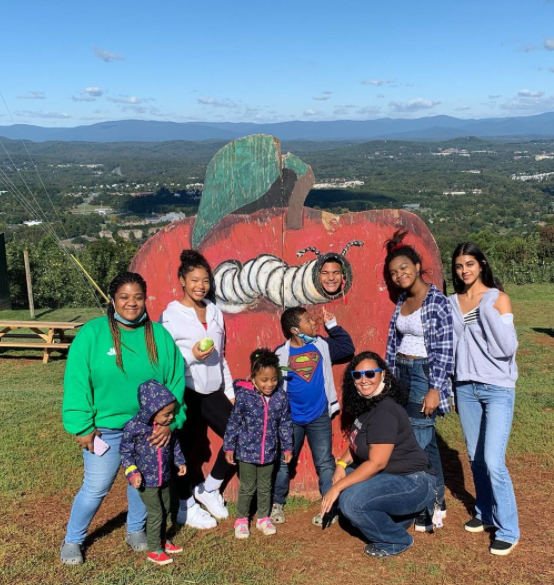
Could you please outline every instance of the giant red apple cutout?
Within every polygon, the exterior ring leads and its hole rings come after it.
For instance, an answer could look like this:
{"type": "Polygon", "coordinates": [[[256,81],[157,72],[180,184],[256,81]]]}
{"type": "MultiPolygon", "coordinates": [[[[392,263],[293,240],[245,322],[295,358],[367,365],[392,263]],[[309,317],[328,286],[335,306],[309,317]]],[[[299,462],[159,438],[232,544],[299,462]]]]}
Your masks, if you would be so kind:
{"type": "MultiPolygon", "coordinates": [[[[170,301],[182,298],[177,275],[180,252],[185,248],[195,247],[205,255],[214,270],[217,303],[225,313],[227,338],[226,357],[234,378],[245,378],[249,372],[248,356],[253,349],[263,346],[273,348],[284,342],[279,319],[284,307],[304,304],[317,318],[322,316],[322,304],[352,336],[357,351],[371,349],[384,356],[388,324],[395,305],[383,279],[384,243],[400,226],[409,232],[408,243],[414,245],[422,257],[427,280],[442,288],[443,276],[439,252],[431,233],[417,216],[403,211],[379,210],[336,215],[303,207],[303,203],[315,179],[310,167],[292,155],[281,156],[279,142],[271,136],[257,135],[243,138],[231,143],[218,152],[208,167],[198,216],[170,224],[147,241],[132,262],[131,269],[142,274],[148,284],[148,309],[153,319],[157,319],[170,301]],[[328,253],[340,257],[344,268],[346,281],[339,294],[327,295],[319,283],[318,272],[328,253]]],[[[301,456],[291,491],[307,496],[317,496],[317,478],[306,447],[301,456]]],[[[338,421],[334,420],[334,453],[339,455],[345,446],[338,421]]],[[[340,389],[344,365],[334,366],[335,385],[340,389]]],[[[220,448],[221,440],[211,433],[212,455],[220,448]]],[[[226,493],[234,495],[235,485],[233,481],[226,493]]]]}

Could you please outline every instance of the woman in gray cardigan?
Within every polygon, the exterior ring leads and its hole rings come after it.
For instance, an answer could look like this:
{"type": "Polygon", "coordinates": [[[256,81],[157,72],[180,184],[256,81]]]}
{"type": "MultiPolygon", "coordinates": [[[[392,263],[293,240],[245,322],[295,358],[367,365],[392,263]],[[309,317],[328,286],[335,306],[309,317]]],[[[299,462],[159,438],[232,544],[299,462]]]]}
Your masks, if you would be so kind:
{"type": "Polygon", "coordinates": [[[496,555],[508,555],[519,540],[518,515],[513,487],[505,462],[505,457],[514,411],[515,385],[518,375],[515,356],[518,345],[510,299],[505,293],[499,291],[493,277],[491,268],[479,247],[472,243],[461,243],[455,250],[452,259],[452,278],[456,293],[449,297],[453,311],[455,346],[455,383],[456,403],[473,473],[476,492],[475,517],[465,524],[465,531],[478,532],[494,527],[497,531],[489,552],[496,555]]]}

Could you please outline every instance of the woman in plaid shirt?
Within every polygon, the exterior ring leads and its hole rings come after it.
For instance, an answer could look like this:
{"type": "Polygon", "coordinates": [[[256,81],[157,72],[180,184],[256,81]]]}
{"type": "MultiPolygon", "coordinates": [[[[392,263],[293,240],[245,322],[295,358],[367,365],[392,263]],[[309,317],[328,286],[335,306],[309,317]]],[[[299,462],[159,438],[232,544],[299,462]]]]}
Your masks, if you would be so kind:
{"type": "Polygon", "coordinates": [[[415,531],[430,532],[434,527],[442,527],[442,521],[446,515],[444,479],[435,433],[436,416],[450,412],[450,396],[452,392],[451,377],[453,370],[453,355],[454,351],[452,310],[447,298],[432,284],[426,283],[422,277],[422,260],[414,248],[403,241],[407,233],[398,230],[387,243],[387,256],[385,260],[385,275],[389,283],[401,291],[389,328],[386,359],[390,368],[409,391],[409,400],[406,408],[418,443],[424,450],[437,473],[437,501],[440,507],[432,518],[425,512],[415,520],[415,531]]]}

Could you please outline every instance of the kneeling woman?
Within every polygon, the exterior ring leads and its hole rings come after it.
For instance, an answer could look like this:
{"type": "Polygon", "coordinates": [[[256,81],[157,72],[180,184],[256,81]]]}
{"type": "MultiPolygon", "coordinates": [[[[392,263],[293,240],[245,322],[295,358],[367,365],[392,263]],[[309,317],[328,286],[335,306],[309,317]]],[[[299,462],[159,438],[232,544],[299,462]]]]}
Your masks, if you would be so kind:
{"type": "Polygon", "coordinates": [[[364,550],[369,556],[382,557],[399,554],[412,546],[414,538],[405,530],[422,510],[432,510],[436,497],[435,473],[424,452],[418,444],[404,407],[407,397],[381,357],[372,352],[362,352],[355,357],[346,369],[343,382],[343,430],[349,433],[350,445],[337,464],[332,487],[323,498],[321,513],[327,514],[338,497],[340,512],[370,540],[364,550]]]}

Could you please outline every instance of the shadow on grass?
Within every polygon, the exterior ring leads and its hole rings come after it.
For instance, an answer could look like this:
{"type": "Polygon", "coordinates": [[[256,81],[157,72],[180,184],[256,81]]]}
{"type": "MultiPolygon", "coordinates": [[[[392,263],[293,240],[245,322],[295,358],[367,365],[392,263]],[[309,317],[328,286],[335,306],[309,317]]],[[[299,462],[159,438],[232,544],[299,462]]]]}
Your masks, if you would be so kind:
{"type": "Polygon", "coordinates": [[[54,312],[56,310],[54,309],[48,308],[50,309],[44,309],[39,312],[35,314],[35,319],[37,319],[37,320],[43,317],[44,316],[54,312]]]}
{"type": "Polygon", "coordinates": [[[554,337],[554,329],[550,328],[543,328],[536,327],[532,328],[532,330],[538,333],[547,335],[551,337],[554,337]]]}
{"type": "Polygon", "coordinates": [[[86,537],[84,544],[85,548],[90,546],[98,540],[125,526],[127,514],[127,510],[118,514],[97,528],[86,537]]]}
{"type": "Polygon", "coordinates": [[[460,458],[460,454],[457,450],[450,447],[444,440],[438,432],[436,433],[437,443],[442,461],[445,484],[452,494],[453,497],[463,503],[470,516],[474,516],[474,510],[475,500],[474,496],[465,489],[465,479],[464,470],[460,458]]]}

